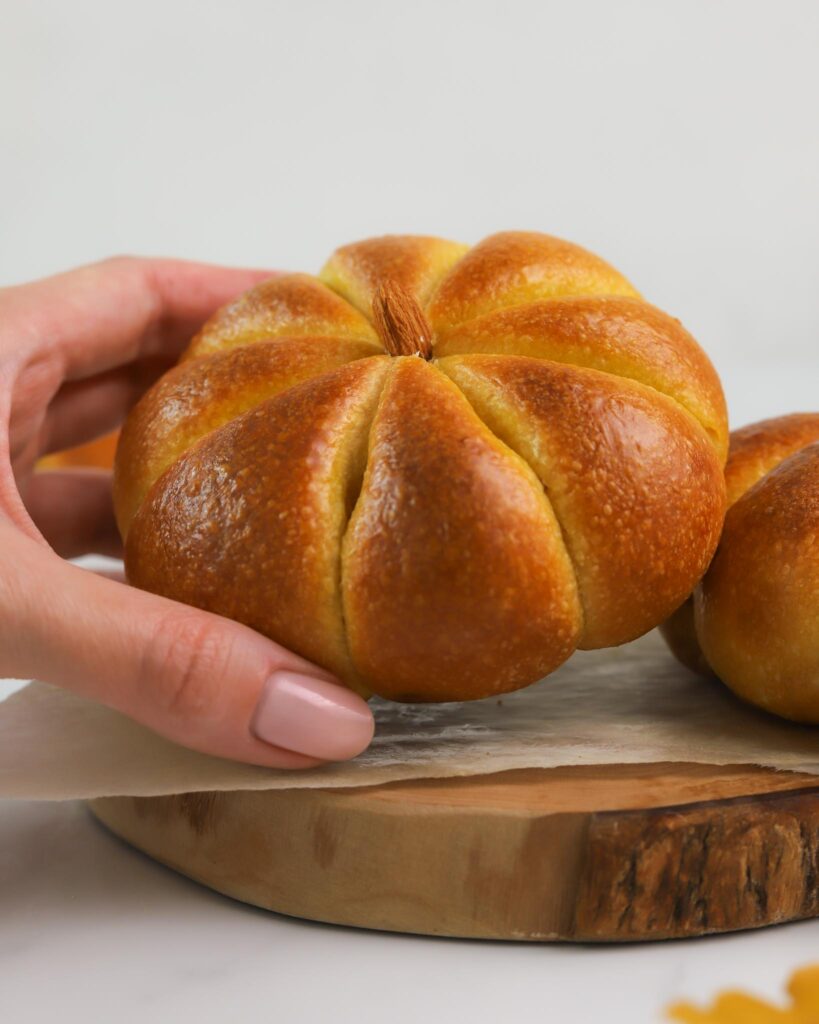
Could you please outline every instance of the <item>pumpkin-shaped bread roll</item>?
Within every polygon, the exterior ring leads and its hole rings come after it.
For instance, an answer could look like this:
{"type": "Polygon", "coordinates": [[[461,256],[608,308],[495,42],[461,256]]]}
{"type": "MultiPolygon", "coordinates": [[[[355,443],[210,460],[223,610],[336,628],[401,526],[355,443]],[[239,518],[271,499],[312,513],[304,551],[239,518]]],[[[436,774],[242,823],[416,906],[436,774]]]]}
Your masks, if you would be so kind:
{"type": "Polygon", "coordinates": [[[704,353],[678,321],[645,302],[623,276],[602,260],[576,245],[537,233],[507,232],[470,247],[430,237],[388,236],[339,248],[317,277],[294,273],[273,278],[216,313],[193,340],[180,362],[143,397],[124,426],[116,461],[115,502],[133,585],[236,619],[330,670],[359,692],[408,701],[467,700],[514,690],[550,673],[576,649],[622,644],[659,624],[690,592],[713,556],[725,512],[726,409],[718,377],[704,353]]]}
{"type": "Polygon", "coordinates": [[[716,674],[740,697],[778,715],[800,721],[819,723],[819,414],[794,414],[747,426],[732,433],[726,473],[727,493],[730,507],[715,559],[693,595],[661,629],[677,658],[697,671],[716,674]]]}

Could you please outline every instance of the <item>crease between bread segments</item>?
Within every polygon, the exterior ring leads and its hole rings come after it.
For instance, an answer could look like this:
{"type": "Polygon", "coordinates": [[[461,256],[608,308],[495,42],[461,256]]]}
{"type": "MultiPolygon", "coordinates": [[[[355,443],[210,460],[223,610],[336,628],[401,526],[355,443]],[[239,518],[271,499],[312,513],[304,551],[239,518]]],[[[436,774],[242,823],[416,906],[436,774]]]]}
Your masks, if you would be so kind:
{"type": "MultiPolygon", "coordinates": [[[[584,405],[602,401],[622,403],[624,409],[642,423],[670,444],[678,430],[667,421],[680,416],[695,432],[696,446],[688,453],[693,471],[698,462],[696,447],[713,448],[700,423],[672,399],[640,383],[589,368],[530,357],[482,354],[445,357],[438,365],[462,391],[493,434],[525,461],[547,492],[571,560],[583,606],[585,634],[579,645],[584,650],[633,640],[652,627],[636,617],[628,628],[615,629],[599,609],[615,607],[620,583],[607,577],[619,563],[616,557],[606,569],[613,544],[622,543],[623,566],[629,565],[628,553],[640,555],[651,591],[660,590],[664,582],[662,572],[652,574],[655,538],[648,526],[663,519],[664,501],[646,509],[641,502],[639,477],[624,489],[610,469],[617,458],[618,438],[602,437],[591,458],[577,441],[580,431],[565,437],[564,418],[585,419],[584,405]],[[623,519],[612,519],[603,544],[603,532],[595,539],[600,511],[623,519]],[[527,403],[526,390],[547,401],[543,409],[527,403]],[[529,378],[532,368],[545,372],[535,388],[529,378]],[[522,391],[515,381],[515,374],[526,382],[522,391]],[[554,384],[549,378],[549,368],[556,372],[554,384]],[[612,394],[606,392],[612,380],[616,387],[612,394]],[[567,462],[567,453],[575,449],[573,459],[567,462]]],[[[654,451],[648,464],[657,472],[657,489],[665,498],[685,496],[686,484],[664,476],[664,445],[654,451]]],[[[647,582],[633,583],[632,613],[647,582]]],[[[674,594],[668,608],[669,615],[686,594],[674,594]]],[[[627,431],[624,440],[634,443],[636,436],[627,431]]]]}
{"type": "Polygon", "coordinates": [[[556,523],[558,536],[568,564],[571,568],[581,616],[579,650],[582,646],[582,638],[585,632],[587,613],[583,590],[576,563],[569,545],[565,528],[549,494],[549,489],[529,460],[497,433],[458,382],[446,373],[441,367],[438,360],[433,360],[432,365],[450,381],[459,391],[476,416],[497,441],[508,453],[509,458],[521,464],[529,474],[538,497],[548,508],[549,517],[556,523]]]}
{"type": "Polygon", "coordinates": [[[347,492],[347,515],[340,534],[337,556],[337,587],[339,611],[343,640],[350,663],[359,681],[358,692],[368,700],[373,694],[362,677],[351,651],[350,644],[347,609],[345,602],[345,554],[351,525],[360,502],[369,466],[374,426],[383,402],[389,380],[397,365],[397,360],[391,360],[381,380],[381,386],[368,423],[366,440],[363,451],[363,461],[357,474],[357,485],[347,492]]]}
{"type": "MultiPolygon", "coordinates": [[[[448,356],[438,354],[438,344],[447,342],[458,331],[468,334],[471,325],[477,330],[498,314],[530,308],[541,303],[556,305],[570,299],[611,299],[633,303],[655,316],[665,317],[674,322],[683,330],[679,322],[643,299],[634,289],[631,294],[590,290],[578,290],[550,296],[532,296],[520,301],[499,302],[491,311],[450,324],[445,336],[441,336],[430,316],[439,292],[458,271],[461,264],[475,247],[465,247],[461,257],[449,266],[442,269],[425,296],[416,296],[419,306],[431,325],[432,361],[448,356]]],[[[713,382],[719,390],[719,408],[715,410],[714,422],[708,422],[706,416],[671,388],[665,388],[647,374],[610,369],[590,361],[562,358],[556,352],[545,356],[527,353],[498,352],[499,355],[523,355],[607,373],[648,387],[675,402],[698,423],[718,452],[724,465],[727,458],[727,417],[722,393],[716,375],[713,382]]],[[[353,302],[350,297],[350,288],[341,287],[336,276],[323,276],[332,259],[319,274],[319,279],[342,299],[348,302],[375,327],[371,302],[353,302]]],[[[665,336],[671,348],[679,347],[678,343],[665,336]]],[[[691,341],[697,353],[702,352],[692,337],[691,341]]],[[[474,352],[465,347],[460,354],[474,352]]]]}

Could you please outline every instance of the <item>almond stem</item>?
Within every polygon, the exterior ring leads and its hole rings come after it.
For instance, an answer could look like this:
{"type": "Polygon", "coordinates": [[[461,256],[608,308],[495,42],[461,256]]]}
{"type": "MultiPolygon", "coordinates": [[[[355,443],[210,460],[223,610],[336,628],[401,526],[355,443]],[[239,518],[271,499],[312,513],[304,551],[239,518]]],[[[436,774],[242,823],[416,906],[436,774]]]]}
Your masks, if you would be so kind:
{"type": "Polygon", "coordinates": [[[429,361],[432,357],[432,331],[418,303],[403,287],[387,279],[378,286],[373,301],[373,316],[374,324],[386,351],[392,356],[420,356],[429,361]]]}

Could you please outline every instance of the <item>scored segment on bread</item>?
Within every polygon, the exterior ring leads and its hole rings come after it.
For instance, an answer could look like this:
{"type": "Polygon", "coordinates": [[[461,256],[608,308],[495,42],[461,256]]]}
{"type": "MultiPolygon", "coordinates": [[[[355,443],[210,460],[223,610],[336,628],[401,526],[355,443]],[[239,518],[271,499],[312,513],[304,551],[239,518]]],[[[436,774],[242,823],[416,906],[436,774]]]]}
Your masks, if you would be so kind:
{"type": "Polygon", "coordinates": [[[765,476],[787,458],[819,439],[819,414],[795,413],[748,425],[732,432],[730,440],[730,458],[725,471],[729,507],[765,476]]]}
{"type": "Polygon", "coordinates": [[[368,341],[378,344],[378,338],[370,321],[333,290],[316,278],[306,274],[287,274],[273,278],[246,292],[212,316],[192,341],[182,358],[184,360],[217,353],[227,349],[277,337],[327,336],[368,341]]]}
{"type": "Polygon", "coordinates": [[[368,433],[390,361],[384,355],[348,363],[335,372],[311,379],[260,404],[200,440],[171,466],[150,493],[134,519],[127,541],[127,569],[139,584],[149,582],[151,590],[240,621],[336,673],[357,690],[365,690],[348,655],[341,602],[341,542],[364,471],[368,433]]]}
{"type": "Polygon", "coordinates": [[[215,353],[208,358],[182,362],[163,377],[142,399],[139,414],[129,418],[123,429],[117,452],[117,471],[115,475],[114,499],[120,533],[126,538],[132,520],[153,485],[170,466],[198,441],[259,404],[307,380],[320,376],[349,362],[377,354],[380,350],[374,343],[343,338],[306,336],[261,341],[215,353]]]}
{"type": "Polygon", "coordinates": [[[706,436],[676,402],[638,383],[586,368],[521,357],[468,355],[441,359],[439,367],[456,382],[486,424],[531,466],[549,496],[575,568],[585,615],[585,627],[578,646],[585,649],[615,645],[636,638],[654,627],[658,607],[665,606],[669,615],[687,594],[680,590],[680,579],[700,578],[717,543],[724,501],[721,467],[706,436]],[[629,464],[628,480],[623,479],[622,449],[636,446],[636,457],[629,464]],[[671,565],[666,538],[676,537],[674,560],[671,565]]]}
{"type": "Polygon", "coordinates": [[[275,277],[216,313],[193,340],[182,361],[141,400],[125,427],[117,459],[115,499],[131,582],[242,621],[333,671],[355,688],[401,699],[469,699],[525,685],[556,667],[577,647],[621,643],[650,628],[684,598],[712,555],[725,501],[722,473],[728,425],[719,381],[707,358],[678,322],[643,302],[621,274],[579,246],[534,233],[506,232],[471,248],[430,238],[390,236],[338,249],[317,279],[298,274],[275,277]],[[431,360],[399,358],[412,348],[431,360]]]}
{"type": "Polygon", "coordinates": [[[639,298],[639,294],[623,276],[604,260],[579,246],[561,239],[533,232],[503,232],[488,237],[468,251],[442,280],[431,298],[427,312],[436,334],[443,337],[449,330],[495,310],[540,300],[576,295],[621,295],[639,298]]]}
{"type": "Polygon", "coordinates": [[[377,288],[387,280],[409,295],[424,309],[428,306],[430,297],[469,251],[469,246],[429,236],[411,236],[389,235],[358,242],[338,248],[319,272],[319,278],[366,317],[370,316],[377,288]]]}
{"type": "Polygon", "coordinates": [[[723,458],[727,453],[727,415],[720,381],[708,357],[679,321],[642,300],[627,296],[571,295],[498,309],[456,326],[436,338],[435,353],[438,358],[466,354],[519,355],[598,370],[648,386],[676,401],[700,423],[723,458]]]}
{"type": "Polygon", "coordinates": [[[464,699],[516,689],[522,676],[534,681],[557,667],[573,652],[582,633],[582,615],[573,568],[549,499],[531,467],[493,434],[452,381],[421,359],[394,360],[372,426],[366,472],[342,545],[342,583],[346,624],[353,661],[378,694],[400,700],[464,699]],[[488,589],[484,601],[474,598],[488,589]]]}

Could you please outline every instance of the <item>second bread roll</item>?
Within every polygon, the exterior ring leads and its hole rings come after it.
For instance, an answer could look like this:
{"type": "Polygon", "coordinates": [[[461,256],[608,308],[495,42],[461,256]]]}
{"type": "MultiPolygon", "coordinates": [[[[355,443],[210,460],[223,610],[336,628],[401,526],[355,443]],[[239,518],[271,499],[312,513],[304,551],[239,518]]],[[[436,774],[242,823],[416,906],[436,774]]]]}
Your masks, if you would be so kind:
{"type": "Polygon", "coordinates": [[[697,671],[712,671],[741,698],[780,716],[799,721],[819,724],[819,414],[796,414],[754,424],[733,433],[726,475],[729,509],[721,541],[711,567],[692,597],[663,627],[664,636],[679,660],[697,671]]]}

